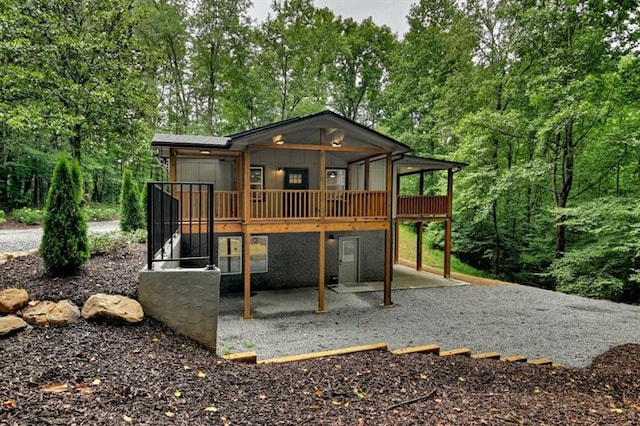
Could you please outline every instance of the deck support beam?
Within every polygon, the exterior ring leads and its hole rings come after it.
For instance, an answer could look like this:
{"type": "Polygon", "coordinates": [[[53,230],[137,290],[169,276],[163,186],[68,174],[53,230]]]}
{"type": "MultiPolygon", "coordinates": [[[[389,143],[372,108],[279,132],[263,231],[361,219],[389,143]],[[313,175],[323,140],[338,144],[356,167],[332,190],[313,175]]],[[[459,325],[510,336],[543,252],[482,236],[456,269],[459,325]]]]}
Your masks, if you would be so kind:
{"type": "Polygon", "coordinates": [[[384,295],[383,306],[389,306],[393,305],[391,298],[391,292],[392,254],[392,229],[391,225],[392,219],[392,201],[391,197],[392,191],[393,167],[392,155],[389,152],[386,157],[386,172],[387,214],[389,225],[385,231],[385,253],[384,276],[384,295]]]}
{"type": "Polygon", "coordinates": [[[243,178],[243,214],[244,218],[243,233],[243,253],[244,291],[244,306],[243,319],[251,319],[251,264],[250,260],[251,234],[248,225],[250,218],[250,163],[251,165],[249,148],[247,147],[244,153],[244,158],[243,165],[244,169],[243,178]]]}
{"type": "Polygon", "coordinates": [[[324,313],[328,312],[325,307],[325,273],[326,273],[325,269],[326,261],[325,263],[326,255],[326,235],[324,230],[319,231],[319,248],[318,283],[318,307],[315,313],[324,313]]]}
{"type": "Polygon", "coordinates": [[[444,267],[443,276],[446,278],[450,278],[451,272],[451,232],[452,210],[453,186],[453,171],[449,168],[447,179],[447,211],[445,223],[445,233],[444,256],[444,267]]]}
{"type": "Polygon", "coordinates": [[[416,244],[417,242],[416,253],[416,270],[421,272],[422,268],[423,248],[423,230],[424,226],[423,222],[417,222],[417,239],[416,244]]]}

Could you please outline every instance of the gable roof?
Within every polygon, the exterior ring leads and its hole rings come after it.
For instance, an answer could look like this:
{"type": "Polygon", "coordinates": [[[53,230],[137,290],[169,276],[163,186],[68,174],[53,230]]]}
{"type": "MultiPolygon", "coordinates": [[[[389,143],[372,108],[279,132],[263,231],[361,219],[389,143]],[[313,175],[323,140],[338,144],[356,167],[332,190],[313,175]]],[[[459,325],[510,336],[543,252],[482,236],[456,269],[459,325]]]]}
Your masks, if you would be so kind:
{"type": "Polygon", "coordinates": [[[234,134],[228,136],[232,145],[243,147],[252,143],[269,139],[278,134],[293,132],[304,129],[323,128],[338,128],[342,130],[347,134],[367,142],[369,144],[386,149],[395,154],[410,152],[410,147],[392,138],[354,121],[329,110],[324,111],[306,116],[289,119],[234,134]]]}

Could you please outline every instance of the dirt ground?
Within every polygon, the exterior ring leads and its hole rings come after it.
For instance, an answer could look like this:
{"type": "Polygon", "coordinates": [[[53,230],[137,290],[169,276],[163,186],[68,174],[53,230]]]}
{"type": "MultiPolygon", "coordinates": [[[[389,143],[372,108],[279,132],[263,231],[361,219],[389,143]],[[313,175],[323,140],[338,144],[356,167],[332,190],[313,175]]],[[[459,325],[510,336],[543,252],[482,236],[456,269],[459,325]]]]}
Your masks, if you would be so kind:
{"type": "MultiPolygon", "coordinates": [[[[211,424],[248,425],[361,425],[484,424],[493,425],[640,424],[640,345],[620,345],[597,357],[590,366],[582,369],[532,366],[491,360],[474,360],[462,357],[443,358],[424,354],[396,355],[386,352],[370,352],[285,364],[251,365],[225,362],[197,344],[151,319],[134,326],[79,321],[68,327],[37,327],[0,339],[0,425],[71,424],[207,425],[211,424]]],[[[92,258],[77,277],[48,278],[37,254],[15,259],[0,267],[0,288],[23,287],[30,292],[32,299],[53,300],[70,299],[81,307],[90,295],[98,292],[136,296],[137,274],[144,263],[144,247],[138,246],[92,258]]]]}

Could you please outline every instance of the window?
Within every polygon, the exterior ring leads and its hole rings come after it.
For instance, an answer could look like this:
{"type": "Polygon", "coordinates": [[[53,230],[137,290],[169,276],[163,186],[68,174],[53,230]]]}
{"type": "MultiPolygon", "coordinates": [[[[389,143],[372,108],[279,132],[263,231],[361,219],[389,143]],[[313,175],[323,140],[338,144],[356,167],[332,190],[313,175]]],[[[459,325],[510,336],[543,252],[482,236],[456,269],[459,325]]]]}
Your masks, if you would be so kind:
{"type": "MultiPolygon", "coordinates": [[[[264,168],[260,166],[250,166],[250,191],[260,191],[264,189],[264,168]]],[[[255,201],[262,200],[261,194],[256,194],[252,192],[252,200],[255,201]]]]}
{"type": "Polygon", "coordinates": [[[289,181],[289,184],[295,185],[296,184],[302,184],[303,182],[303,177],[301,173],[290,173],[288,177],[289,181]]]}
{"type": "Polygon", "coordinates": [[[251,236],[251,245],[250,249],[251,257],[250,261],[251,263],[251,273],[262,273],[268,271],[268,236],[251,236]]]}
{"type": "MultiPolygon", "coordinates": [[[[222,274],[241,274],[243,267],[243,238],[239,236],[218,237],[218,265],[222,274]]],[[[268,272],[268,236],[252,236],[250,239],[250,251],[251,273],[261,273],[268,272]]]]}
{"type": "Polygon", "coordinates": [[[232,237],[218,237],[218,265],[222,274],[240,274],[242,271],[242,237],[236,236],[232,237]]]}
{"type": "Polygon", "coordinates": [[[325,184],[327,190],[338,190],[340,191],[345,190],[346,184],[346,170],[342,169],[326,169],[326,186],[325,184]]]}

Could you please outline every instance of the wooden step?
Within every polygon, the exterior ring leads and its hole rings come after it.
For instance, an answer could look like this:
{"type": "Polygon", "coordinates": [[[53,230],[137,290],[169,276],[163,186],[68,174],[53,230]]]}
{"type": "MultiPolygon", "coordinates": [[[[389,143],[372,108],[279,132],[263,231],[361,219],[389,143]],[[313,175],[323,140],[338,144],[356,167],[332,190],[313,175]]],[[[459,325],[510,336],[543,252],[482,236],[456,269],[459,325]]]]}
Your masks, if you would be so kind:
{"type": "Polygon", "coordinates": [[[295,355],[276,358],[259,361],[258,364],[280,363],[306,360],[331,356],[348,354],[353,353],[374,350],[380,350],[387,351],[387,343],[377,343],[368,345],[331,350],[295,355]]]}
{"type": "Polygon", "coordinates": [[[429,344],[431,345],[427,345],[412,347],[404,348],[393,350],[392,353],[397,355],[413,353],[429,353],[438,354],[440,349],[438,345],[429,344]]]}
{"type": "Polygon", "coordinates": [[[502,361],[507,362],[526,362],[528,358],[522,355],[518,354],[516,355],[509,356],[507,357],[501,358],[502,361]]]}
{"type": "Polygon", "coordinates": [[[483,353],[473,354],[471,357],[474,359],[500,359],[500,353],[496,352],[485,352],[483,353]]]}
{"type": "Polygon", "coordinates": [[[451,356],[459,355],[464,356],[470,356],[471,354],[471,350],[467,348],[455,348],[457,349],[453,349],[445,351],[441,351],[440,350],[439,355],[444,357],[451,356]]]}
{"type": "Polygon", "coordinates": [[[228,354],[223,356],[223,359],[230,361],[238,362],[253,363],[255,364],[257,361],[257,356],[256,352],[245,352],[228,354]]]}
{"type": "Polygon", "coordinates": [[[529,359],[528,364],[541,366],[548,365],[552,365],[552,363],[551,359],[547,358],[540,358],[538,359],[530,360],[529,359]]]}

